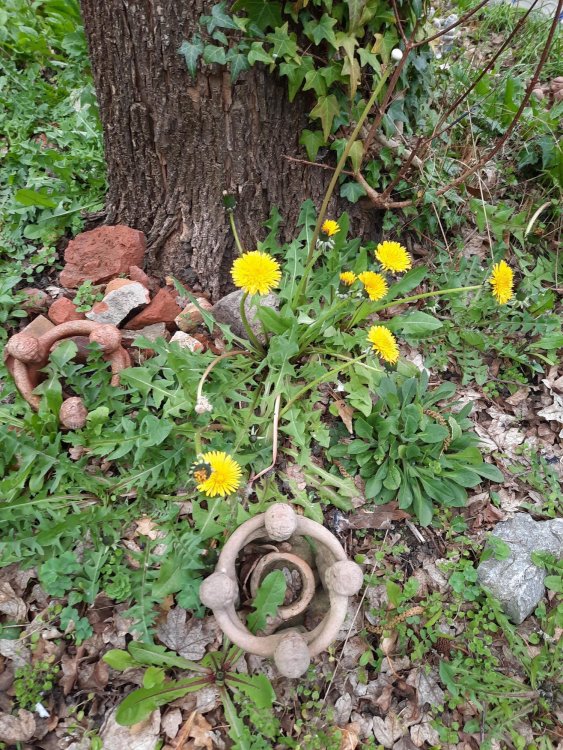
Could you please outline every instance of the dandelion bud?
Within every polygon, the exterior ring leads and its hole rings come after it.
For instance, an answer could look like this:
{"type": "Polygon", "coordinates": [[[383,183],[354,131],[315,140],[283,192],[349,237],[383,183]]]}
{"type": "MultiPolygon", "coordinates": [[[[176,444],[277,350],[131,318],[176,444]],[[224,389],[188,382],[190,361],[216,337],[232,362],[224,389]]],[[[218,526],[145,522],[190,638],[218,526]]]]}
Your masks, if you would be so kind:
{"type": "Polygon", "coordinates": [[[213,408],[211,403],[207,397],[202,395],[197,400],[195,407],[195,412],[198,414],[202,414],[208,412],[212,412],[213,408]]]}

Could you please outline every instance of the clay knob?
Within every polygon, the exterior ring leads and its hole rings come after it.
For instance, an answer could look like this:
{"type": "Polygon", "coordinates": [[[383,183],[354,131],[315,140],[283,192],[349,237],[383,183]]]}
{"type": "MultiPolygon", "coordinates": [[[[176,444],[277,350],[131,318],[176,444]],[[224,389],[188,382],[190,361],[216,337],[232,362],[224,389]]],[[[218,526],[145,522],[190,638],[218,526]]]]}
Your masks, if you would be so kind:
{"type": "Polygon", "coordinates": [[[42,348],[38,339],[30,334],[20,333],[11,337],[8,342],[6,348],[7,353],[14,358],[26,364],[37,363],[41,362],[42,358],[42,348]]]}
{"type": "Polygon", "coordinates": [[[280,641],[274,652],[273,658],[279,672],[283,675],[290,678],[297,678],[304,674],[308,669],[310,662],[310,656],[307,644],[302,636],[296,632],[289,632],[280,641]]]}
{"type": "Polygon", "coordinates": [[[288,539],[295,531],[297,527],[297,517],[292,507],[287,504],[278,503],[270,507],[265,513],[264,520],[266,533],[272,541],[283,541],[288,539]]]}
{"type": "Polygon", "coordinates": [[[237,583],[224,573],[219,572],[215,572],[202,582],[199,594],[201,602],[210,609],[224,609],[234,603],[238,592],[237,583]]]}
{"type": "Polygon", "coordinates": [[[114,352],[120,347],[122,335],[120,331],[114,326],[110,324],[102,324],[90,333],[89,337],[90,343],[97,343],[104,353],[108,354],[114,352]]]}
{"type": "Polygon", "coordinates": [[[88,412],[81,398],[77,397],[72,397],[65,400],[61,406],[59,413],[59,419],[62,425],[67,428],[73,430],[82,428],[86,423],[88,412]]]}
{"type": "Polygon", "coordinates": [[[360,590],[363,584],[363,572],[359,565],[352,561],[338,561],[333,564],[326,570],[325,577],[326,584],[329,589],[340,595],[347,596],[353,596],[360,590]]]}

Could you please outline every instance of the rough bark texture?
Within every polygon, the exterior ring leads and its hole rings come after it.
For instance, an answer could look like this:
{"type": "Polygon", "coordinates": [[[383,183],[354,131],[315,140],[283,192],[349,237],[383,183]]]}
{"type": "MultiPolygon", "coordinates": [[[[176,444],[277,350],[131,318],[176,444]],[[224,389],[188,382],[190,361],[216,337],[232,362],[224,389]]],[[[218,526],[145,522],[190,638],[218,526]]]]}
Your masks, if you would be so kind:
{"type": "MultiPolygon", "coordinates": [[[[104,132],[109,184],[105,223],[123,223],[145,232],[148,241],[147,268],[155,274],[171,274],[218,296],[229,287],[229,269],[235,250],[222,202],[223,190],[237,196],[237,223],[243,244],[251,250],[264,235],[262,224],[275,205],[286,219],[285,230],[290,236],[302,201],[310,196],[318,207],[331,173],[326,170],[288,162],[283,155],[300,155],[299,134],[307,124],[308,100],[288,103],[285,85],[262,69],[253,68],[232,86],[228,72],[216,66],[198,73],[193,81],[178,50],[183,40],[190,38],[202,13],[211,5],[201,0],[81,0],[104,132]]],[[[352,214],[354,229],[375,240],[380,221],[373,209],[346,205],[352,214]]]]}

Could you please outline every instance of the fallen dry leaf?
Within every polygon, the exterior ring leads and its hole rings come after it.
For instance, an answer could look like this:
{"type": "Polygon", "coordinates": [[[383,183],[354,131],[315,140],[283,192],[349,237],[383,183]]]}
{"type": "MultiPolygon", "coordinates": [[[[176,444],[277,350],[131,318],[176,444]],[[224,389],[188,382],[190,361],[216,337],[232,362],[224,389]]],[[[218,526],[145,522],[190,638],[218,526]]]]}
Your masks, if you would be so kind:
{"type": "Polygon", "coordinates": [[[134,523],[136,523],[136,535],[146,536],[152,540],[156,539],[163,536],[163,532],[158,529],[158,528],[152,519],[148,517],[144,517],[134,523]]]}
{"type": "Polygon", "coordinates": [[[162,729],[168,738],[172,740],[177,736],[182,720],[182,713],[179,708],[175,708],[168,711],[162,719],[162,729]]]}
{"type": "Polygon", "coordinates": [[[187,622],[187,611],[177,606],[168,612],[166,622],[159,627],[157,633],[162,643],[186,659],[199,660],[205,655],[206,646],[215,639],[215,633],[206,631],[204,620],[191,619],[187,622]]]}
{"type": "Polygon", "coordinates": [[[343,400],[341,399],[336,399],[333,403],[340,418],[344,424],[350,434],[354,433],[353,425],[353,421],[354,409],[343,400]]]}
{"type": "Polygon", "coordinates": [[[411,516],[407,513],[399,509],[396,502],[392,502],[377,507],[372,511],[368,512],[362,511],[355,513],[348,517],[348,527],[351,529],[381,529],[388,528],[391,521],[403,520],[411,516]]]}
{"type": "Polygon", "coordinates": [[[17,716],[4,713],[0,713],[0,741],[10,745],[21,742],[27,742],[34,735],[36,727],[35,719],[32,713],[24,709],[20,709],[17,716]]]}
{"type": "Polygon", "coordinates": [[[357,724],[352,723],[347,726],[340,729],[342,735],[341,738],[340,750],[355,750],[359,742],[359,728],[357,724]]]}
{"type": "Polygon", "coordinates": [[[132,726],[121,726],[115,720],[115,709],[106,719],[100,733],[103,744],[103,750],[154,750],[160,733],[161,715],[158,709],[152,712],[147,719],[132,726]]]}
{"type": "Polygon", "coordinates": [[[374,717],[373,722],[373,732],[377,741],[385,748],[392,748],[395,742],[403,736],[404,732],[404,728],[399,718],[394,712],[390,711],[384,719],[380,717],[374,717]]]}
{"type": "Polygon", "coordinates": [[[213,750],[213,746],[212,725],[200,714],[196,713],[194,720],[187,736],[194,739],[189,743],[188,747],[193,748],[204,748],[207,750],[213,750]]]}
{"type": "Polygon", "coordinates": [[[16,595],[11,585],[6,582],[0,582],[0,613],[5,614],[10,621],[21,622],[25,621],[27,613],[27,608],[24,601],[16,595]]]}

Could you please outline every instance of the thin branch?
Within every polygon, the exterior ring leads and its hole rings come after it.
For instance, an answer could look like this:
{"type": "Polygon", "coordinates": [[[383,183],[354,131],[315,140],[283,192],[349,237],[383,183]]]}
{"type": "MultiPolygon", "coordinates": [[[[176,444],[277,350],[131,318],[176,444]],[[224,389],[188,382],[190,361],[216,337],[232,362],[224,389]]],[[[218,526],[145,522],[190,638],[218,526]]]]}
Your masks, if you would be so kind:
{"type": "Polygon", "coordinates": [[[456,22],[438,32],[432,36],[422,40],[413,44],[414,49],[427,44],[444,35],[451,30],[464,23],[481,9],[485,5],[490,1],[488,0],[483,0],[479,4],[460,17],[456,22]]]}

